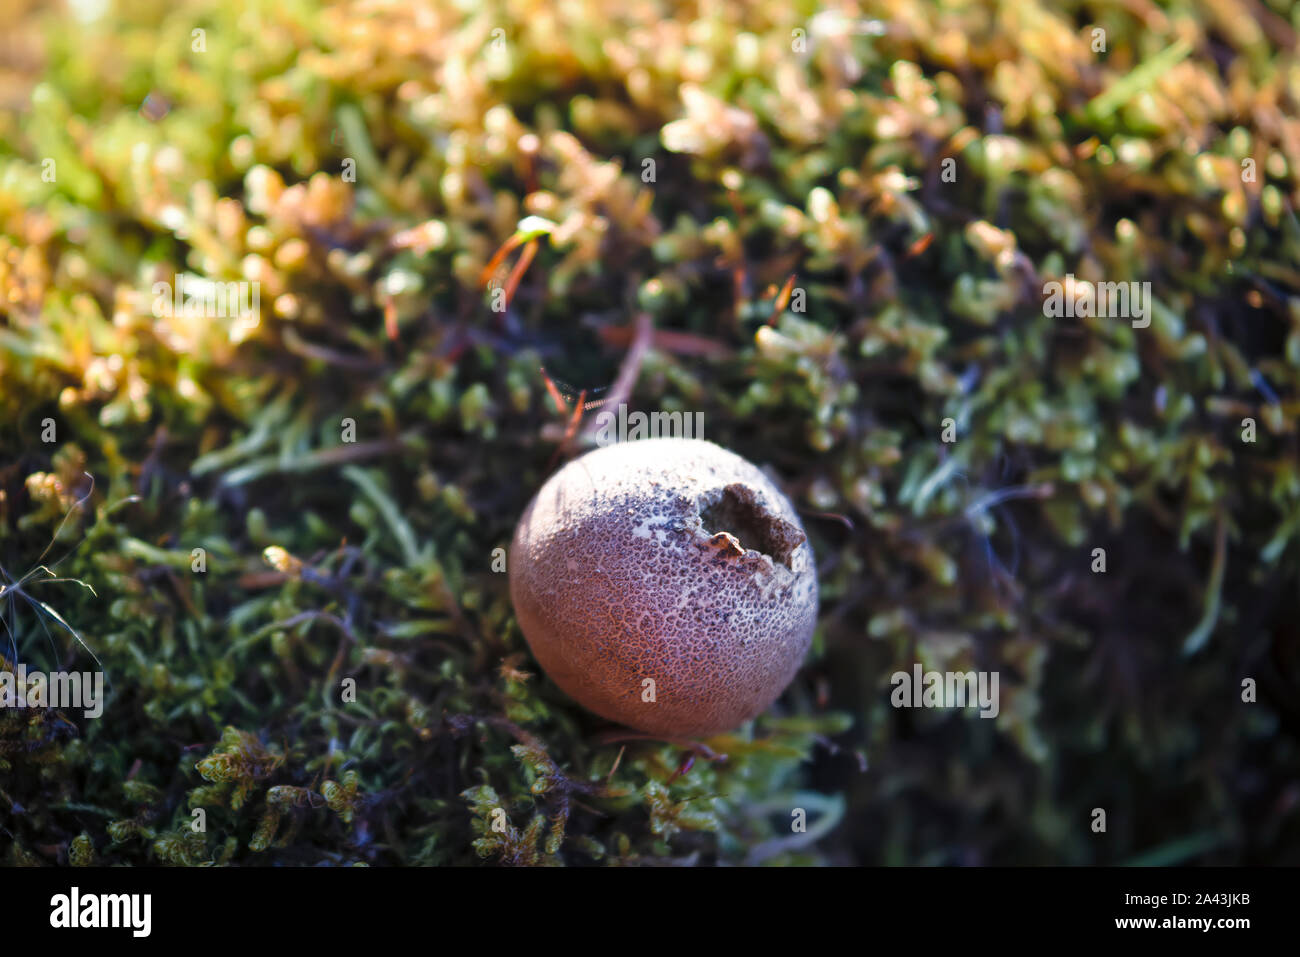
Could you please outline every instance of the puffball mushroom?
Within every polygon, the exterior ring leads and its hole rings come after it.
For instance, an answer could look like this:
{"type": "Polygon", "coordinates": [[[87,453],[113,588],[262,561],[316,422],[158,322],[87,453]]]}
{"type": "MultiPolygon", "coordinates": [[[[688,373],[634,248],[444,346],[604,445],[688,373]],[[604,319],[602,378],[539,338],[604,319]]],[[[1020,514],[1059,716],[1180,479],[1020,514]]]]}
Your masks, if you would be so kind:
{"type": "Polygon", "coordinates": [[[731,730],[765,710],[789,684],[809,647],[817,615],[818,592],[812,551],[795,510],[778,488],[752,463],[712,443],[696,439],[653,439],[616,443],[590,452],[564,466],[543,485],[518,521],[508,558],[511,597],[520,626],[536,660],[561,689],[595,714],[639,730],[667,737],[699,737],[731,730]]]}

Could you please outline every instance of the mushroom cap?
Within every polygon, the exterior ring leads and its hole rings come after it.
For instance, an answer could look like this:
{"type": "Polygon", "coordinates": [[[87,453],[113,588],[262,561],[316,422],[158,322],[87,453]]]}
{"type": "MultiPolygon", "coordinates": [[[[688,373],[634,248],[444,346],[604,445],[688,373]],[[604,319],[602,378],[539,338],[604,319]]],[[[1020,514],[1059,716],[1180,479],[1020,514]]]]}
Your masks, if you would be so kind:
{"type": "Polygon", "coordinates": [[[651,439],[606,445],[568,463],[543,485],[518,521],[508,559],[511,598],[520,625],[536,660],[560,688],[588,709],[608,719],[655,735],[696,737],[728,731],[763,712],[790,683],[810,644],[817,616],[818,592],[812,551],[795,510],[778,488],[752,463],[712,443],[696,439],[651,439]]]}

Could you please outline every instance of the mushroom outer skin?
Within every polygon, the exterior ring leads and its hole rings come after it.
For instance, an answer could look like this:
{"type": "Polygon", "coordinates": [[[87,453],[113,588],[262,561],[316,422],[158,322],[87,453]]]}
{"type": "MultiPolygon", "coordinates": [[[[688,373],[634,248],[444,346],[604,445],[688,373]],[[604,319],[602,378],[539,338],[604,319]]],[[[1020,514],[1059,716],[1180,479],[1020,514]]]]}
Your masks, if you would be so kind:
{"type": "Polygon", "coordinates": [[[543,485],[518,521],[508,559],[511,598],[520,625],[536,660],[561,689],[598,716],[663,737],[701,737],[731,730],[765,710],[791,682],[810,644],[817,616],[818,591],[812,550],[792,504],[756,466],[715,444],[697,439],[648,439],[600,447],[565,465],[543,485]]]}

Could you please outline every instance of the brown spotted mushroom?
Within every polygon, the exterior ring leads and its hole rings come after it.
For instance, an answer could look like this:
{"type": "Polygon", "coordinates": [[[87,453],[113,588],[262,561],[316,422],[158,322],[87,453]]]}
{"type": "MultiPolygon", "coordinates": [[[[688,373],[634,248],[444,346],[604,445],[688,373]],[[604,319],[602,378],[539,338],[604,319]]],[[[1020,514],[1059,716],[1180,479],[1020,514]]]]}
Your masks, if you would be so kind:
{"type": "Polygon", "coordinates": [[[731,730],[765,710],[792,680],[810,644],[817,614],[818,594],[812,550],[790,502],[756,466],[717,445],[696,439],[655,439],[612,444],[569,462],[543,485],[518,522],[508,559],[511,597],[521,628],[537,661],[560,688],[597,715],[646,732],[669,737],[698,737],[731,730]]]}

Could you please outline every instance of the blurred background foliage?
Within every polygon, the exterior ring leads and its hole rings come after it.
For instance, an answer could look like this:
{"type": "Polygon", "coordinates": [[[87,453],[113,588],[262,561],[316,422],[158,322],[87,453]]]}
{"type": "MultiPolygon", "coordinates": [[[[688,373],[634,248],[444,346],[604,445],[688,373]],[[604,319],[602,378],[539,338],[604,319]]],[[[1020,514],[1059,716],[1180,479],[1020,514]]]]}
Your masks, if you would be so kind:
{"type": "Polygon", "coordinates": [[[105,668],[112,691],[103,716],[0,711],[0,860],[14,864],[1300,863],[1300,468],[1296,426],[1300,400],[1300,10],[1288,0],[745,2],[158,0],[6,3],[0,43],[0,552],[6,655],[34,667],[105,668]],[[752,725],[698,747],[621,737],[559,694],[528,657],[493,555],[555,462],[580,451],[540,369],[579,391],[612,383],[644,312],[654,324],[630,406],[704,413],[705,436],[769,468],[803,513],[819,564],[823,611],[812,655],[782,701],[752,725]],[[1000,672],[1001,714],[890,708],[890,674],[924,668],[1000,672]],[[1042,284],[1066,278],[1152,282],[1152,323],[1045,317],[1042,284]],[[259,283],[261,314],[195,318],[155,306],[153,289],[185,279],[259,283]],[[497,270],[493,256],[532,215],[530,239],[497,270]]]}

